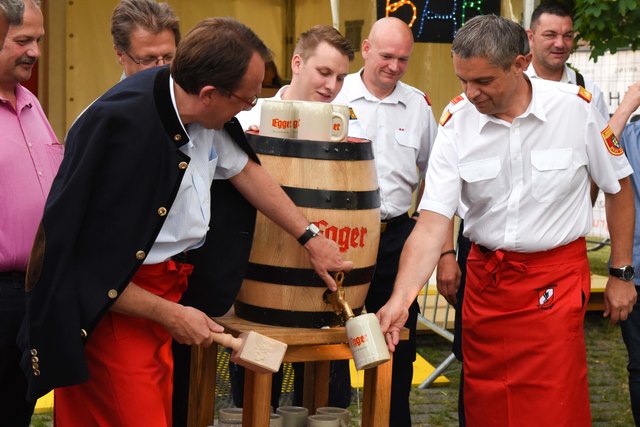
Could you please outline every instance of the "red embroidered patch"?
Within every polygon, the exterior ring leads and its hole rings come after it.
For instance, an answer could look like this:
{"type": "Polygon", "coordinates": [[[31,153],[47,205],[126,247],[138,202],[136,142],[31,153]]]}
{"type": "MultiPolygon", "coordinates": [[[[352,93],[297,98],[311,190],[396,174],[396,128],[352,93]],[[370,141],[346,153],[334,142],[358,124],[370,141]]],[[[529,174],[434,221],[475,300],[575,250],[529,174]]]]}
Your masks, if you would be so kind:
{"type": "Polygon", "coordinates": [[[601,131],[601,135],[605,144],[605,145],[610,153],[615,156],[621,156],[624,152],[617,139],[615,135],[608,124],[605,129],[601,131]]]}

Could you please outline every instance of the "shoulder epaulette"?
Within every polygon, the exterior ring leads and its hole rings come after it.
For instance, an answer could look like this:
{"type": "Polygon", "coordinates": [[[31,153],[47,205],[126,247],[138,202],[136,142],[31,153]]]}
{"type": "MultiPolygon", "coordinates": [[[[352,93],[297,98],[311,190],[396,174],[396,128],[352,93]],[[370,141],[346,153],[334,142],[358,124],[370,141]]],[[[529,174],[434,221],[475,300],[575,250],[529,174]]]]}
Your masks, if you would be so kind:
{"type": "Polygon", "coordinates": [[[427,103],[430,107],[432,105],[430,100],[427,94],[419,89],[410,85],[405,85],[405,87],[406,87],[413,91],[422,97],[427,103]]]}
{"type": "Polygon", "coordinates": [[[588,103],[590,103],[592,99],[592,95],[591,92],[590,92],[581,86],[580,87],[579,85],[578,96],[583,99],[588,103]]]}
{"type": "Polygon", "coordinates": [[[466,102],[466,99],[462,95],[458,95],[458,96],[451,100],[449,104],[445,109],[440,119],[439,123],[442,127],[447,123],[452,116],[454,112],[461,108],[466,102]]]}
{"type": "Polygon", "coordinates": [[[561,83],[556,86],[563,91],[576,95],[588,103],[590,103],[592,98],[592,93],[580,86],[571,84],[566,84],[561,83]]]}

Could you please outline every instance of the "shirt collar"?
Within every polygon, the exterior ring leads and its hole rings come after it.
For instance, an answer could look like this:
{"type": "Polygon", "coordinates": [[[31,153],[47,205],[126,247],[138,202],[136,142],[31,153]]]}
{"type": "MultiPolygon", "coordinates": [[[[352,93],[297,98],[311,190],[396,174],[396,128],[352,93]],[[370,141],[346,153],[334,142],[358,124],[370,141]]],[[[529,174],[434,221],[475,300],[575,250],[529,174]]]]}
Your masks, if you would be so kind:
{"type": "MultiPolygon", "coordinates": [[[[576,84],[575,79],[575,74],[570,73],[570,69],[565,63],[563,70],[562,76],[561,77],[560,82],[565,83],[576,84]]],[[[529,68],[527,69],[526,73],[530,78],[535,79],[541,78],[537,74],[533,64],[530,64],[529,68]]]]}
{"type": "Polygon", "coordinates": [[[285,85],[284,87],[283,85],[271,99],[281,100],[283,95],[289,87],[291,85],[285,85]]]}
{"type": "Polygon", "coordinates": [[[379,99],[370,92],[364,83],[362,76],[364,68],[361,68],[353,77],[355,83],[349,86],[349,90],[347,93],[347,102],[351,102],[364,97],[367,101],[391,104],[397,104],[399,103],[405,106],[407,105],[401,95],[402,90],[399,81],[398,83],[390,95],[383,99],[379,99]]]}
{"type": "MultiPolygon", "coordinates": [[[[30,108],[32,107],[32,100],[30,96],[29,97],[30,92],[24,87],[20,84],[16,84],[14,90],[16,98],[16,112],[18,112],[25,108],[25,107],[30,108]]],[[[11,106],[10,101],[4,98],[5,97],[0,97],[0,101],[8,106],[11,106]]]]}
{"type": "MultiPolygon", "coordinates": [[[[544,102],[541,100],[536,88],[539,83],[536,78],[528,79],[532,86],[532,98],[526,110],[515,119],[524,118],[530,115],[532,115],[536,117],[543,122],[547,121],[544,106],[544,102]]],[[[505,121],[498,118],[493,115],[484,114],[480,114],[478,131],[481,132],[487,123],[491,122],[504,125],[505,121]]]]}

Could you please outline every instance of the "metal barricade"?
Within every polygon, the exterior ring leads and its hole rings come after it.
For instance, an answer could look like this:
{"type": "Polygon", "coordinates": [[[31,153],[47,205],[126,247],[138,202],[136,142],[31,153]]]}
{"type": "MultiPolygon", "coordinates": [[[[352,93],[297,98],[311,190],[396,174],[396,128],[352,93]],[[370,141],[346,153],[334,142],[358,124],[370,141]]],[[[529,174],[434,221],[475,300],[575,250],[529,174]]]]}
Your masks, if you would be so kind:
{"type": "MultiPolygon", "coordinates": [[[[451,314],[454,309],[438,292],[435,284],[427,283],[419,297],[419,301],[421,310],[418,316],[418,321],[437,334],[452,343],[455,336],[448,330],[448,326],[452,329],[453,325],[448,325],[450,312],[451,314]]],[[[419,386],[420,389],[428,388],[456,359],[452,352],[449,356],[436,367],[433,373],[428,376],[419,386]]]]}

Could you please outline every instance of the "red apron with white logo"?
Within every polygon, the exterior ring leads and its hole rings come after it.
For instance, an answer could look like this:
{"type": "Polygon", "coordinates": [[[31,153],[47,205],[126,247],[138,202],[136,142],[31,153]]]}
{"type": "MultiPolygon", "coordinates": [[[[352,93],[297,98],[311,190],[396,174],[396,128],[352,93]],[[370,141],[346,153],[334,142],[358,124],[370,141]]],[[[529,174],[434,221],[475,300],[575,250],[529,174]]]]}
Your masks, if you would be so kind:
{"type": "MultiPolygon", "coordinates": [[[[173,358],[171,351],[172,337],[163,327],[153,321],[109,311],[104,316],[88,339],[85,348],[90,377],[86,383],[55,389],[54,394],[54,415],[56,427],[98,426],[103,427],[133,427],[146,426],[163,427],[172,425],[173,358]]],[[[172,302],[177,302],[187,287],[187,279],[193,268],[190,264],[180,264],[171,260],[160,264],[141,266],[131,282],[172,302]]]]}
{"type": "Polygon", "coordinates": [[[464,402],[466,419],[468,427],[485,426],[591,426],[583,322],[590,291],[590,274],[584,239],[579,239],[569,244],[547,251],[535,253],[519,253],[500,251],[487,251],[474,244],[468,257],[466,286],[462,312],[463,322],[462,346],[464,361],[464,402]]]}

